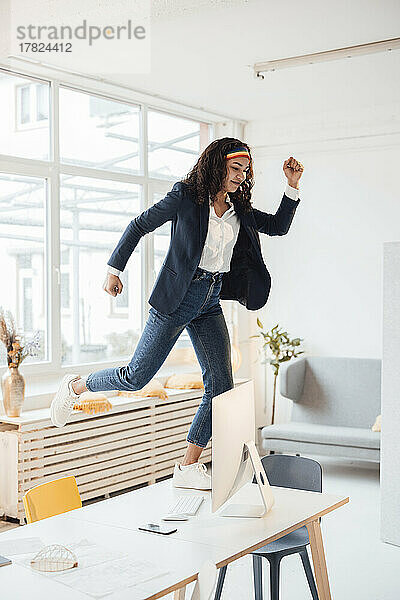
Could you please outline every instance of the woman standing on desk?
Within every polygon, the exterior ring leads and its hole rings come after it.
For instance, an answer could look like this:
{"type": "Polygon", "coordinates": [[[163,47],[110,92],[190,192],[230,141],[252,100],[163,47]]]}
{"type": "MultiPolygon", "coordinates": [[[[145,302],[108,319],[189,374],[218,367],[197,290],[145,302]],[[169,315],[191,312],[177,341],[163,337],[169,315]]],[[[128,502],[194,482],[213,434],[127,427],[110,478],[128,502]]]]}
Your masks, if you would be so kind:
{"type": "Polygon", "coordinates": [[[171,243],[149,300],[151,306],[148,319],[131,361],[125,366],[96,371],[84,378],[70,374],[65,376],[52,403],[51,414],[53,424],[60,427],[66,423],[80,394],[85,391],[140,390],[159,370],[183,330],[187,329],[201,367],[205,392],[187,435],[188,447],[182,463],[175,465],[173,482],[176,487],[211,489],[211,479],[204,464],[197,462],[211,435],[211,399],[233,387],[229,336],[219,299],[235,299],[252,311],[259,309],[266,303],[270,291],[271,279],[263,261],[258,232],[274,236],[287,234],[298,204],[298,183],[304,167],[292,157],[284,161],[283,168],[288,184],[278,210],[272,215],[253,208],[250,201],[253,184],[253,162],[248,144],[233,138],[223,138],[214,141],[205,149],[187,177],[176,183],[166,196],[130,222],[110,258],[104,290],[114,297],[123,290],[119,276],[142,236],[171,221],[171,243]]]}

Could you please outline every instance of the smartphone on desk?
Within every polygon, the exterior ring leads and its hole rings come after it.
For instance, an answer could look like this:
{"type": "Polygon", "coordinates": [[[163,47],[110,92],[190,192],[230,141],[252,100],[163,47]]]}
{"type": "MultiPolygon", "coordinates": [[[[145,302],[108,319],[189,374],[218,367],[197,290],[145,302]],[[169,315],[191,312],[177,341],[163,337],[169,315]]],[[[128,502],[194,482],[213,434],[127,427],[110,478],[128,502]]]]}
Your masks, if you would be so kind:
{"type": "Polygon", "coordinates": [[[9,559],[5,557],[0,555],[0,567],[12,564],[12,561],[9,559]]]}
{"type": "Polygon", "coordinates": [[[139,530],[144,531],[161,534],[162,535],[168,535],[173,533],[177,531],[177,528],[172,527],[166,524],[158,525],[160,524],[147,523],[146,525],[138,527],[139,530]]]}

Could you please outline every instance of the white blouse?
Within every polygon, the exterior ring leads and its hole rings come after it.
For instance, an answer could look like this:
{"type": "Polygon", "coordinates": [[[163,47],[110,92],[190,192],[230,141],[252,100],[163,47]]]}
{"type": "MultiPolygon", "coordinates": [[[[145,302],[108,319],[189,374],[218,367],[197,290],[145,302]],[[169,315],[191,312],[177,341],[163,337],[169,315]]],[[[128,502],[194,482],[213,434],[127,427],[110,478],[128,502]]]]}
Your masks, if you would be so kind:
{"type": "Polygon", "coordinates": [[[225,211],[221,217],[218,217],[215,212],[214,206],[210,204],[209,222],[207,234],[200,261],[198,266],[203,269],[213,272],[217,271],[221,272],[225,272],[229,271],[234,246],[237,240],[240,226],[240,220],[234,209],[232,202],[227,197],[226,201],[230,207],[225,211]]]}
{"type": "MultiPolygon", "coordinates": [[[[227,199],[226,201],[229,205],[229,207],[220,218],[216,215],[214,207],[210,201],[209,222],[207,234],[201,258],[198,266],[205,270],[213,272],[228,272],[230,269],[230,264],[234,246],[237,240],[240,226],[240,220],[234,209],[232,202],[227,199]]],[[[287,185],[285,191],[286,196],[296,201],[298,200],[299,190],[287,185]]],[[[107,265],[108,272],[118,276],[121,272],[117,269],[107,265]]]]}

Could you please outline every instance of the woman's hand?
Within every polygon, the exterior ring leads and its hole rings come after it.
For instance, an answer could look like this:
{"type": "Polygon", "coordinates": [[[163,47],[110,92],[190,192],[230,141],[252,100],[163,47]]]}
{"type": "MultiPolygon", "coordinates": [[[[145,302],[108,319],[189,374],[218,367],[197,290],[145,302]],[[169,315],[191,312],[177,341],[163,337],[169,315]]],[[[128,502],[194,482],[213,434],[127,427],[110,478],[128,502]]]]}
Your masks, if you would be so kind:
{"type": "Polygon", "coordinates": [[[122,292],[123,288],[123,285],[119,277],[108,272],[103,285],[103,290],[109,294],[114,297],[122,292]]]}
{"type": "Polygon", "coordinates": [[[288,180],[288,183],[291,187],[298,188],[298,183],[301,176],[304,170],[303,165],[291,156],[291,157],[284,162],[283,166],[283,170],[288,180]]]}

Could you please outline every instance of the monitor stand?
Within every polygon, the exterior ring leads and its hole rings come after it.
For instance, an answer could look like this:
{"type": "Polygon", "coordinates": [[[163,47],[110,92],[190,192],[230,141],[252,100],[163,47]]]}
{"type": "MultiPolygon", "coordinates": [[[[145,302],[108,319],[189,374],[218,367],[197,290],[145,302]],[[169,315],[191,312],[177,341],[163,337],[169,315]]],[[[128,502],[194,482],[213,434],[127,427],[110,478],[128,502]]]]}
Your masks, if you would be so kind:
{"type": "Polygon", "coordinates": [[[250,461],[252,473],[255,477],[262,501],[263,505],[239,504],[229,504],[220,512],[220,516],[232,517],[259,518],[265,516],[272,507],[274,503],[274,496],[253,439],[243,444],[242,459],[238,471],[230,496],[234,494],[236,489],[239,489],[242,480],[246,469],[246,464],[250,458],[250,461]]]}

